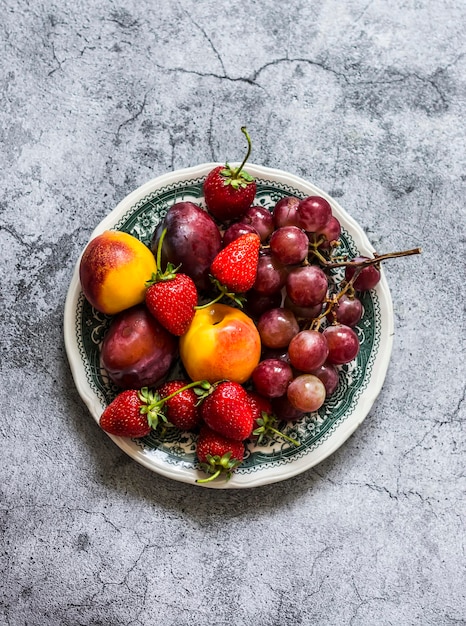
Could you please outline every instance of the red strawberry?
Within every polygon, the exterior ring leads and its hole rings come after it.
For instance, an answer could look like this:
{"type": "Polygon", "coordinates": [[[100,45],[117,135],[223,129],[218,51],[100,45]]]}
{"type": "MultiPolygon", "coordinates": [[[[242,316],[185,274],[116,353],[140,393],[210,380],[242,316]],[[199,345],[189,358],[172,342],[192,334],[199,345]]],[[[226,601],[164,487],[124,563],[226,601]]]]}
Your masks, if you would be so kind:
{"type": "Polygon", "coordinates": [[[268,399],[253,391],[248,391],[247,396],[253,412],[254,422],[252,437],[256,444],[260,444],[264,438],[270,438],[278,436],[299,447],[299,442],[286,435],[277,429],[278,424],[278,420],[273,413],[271,402],[268,399]]]}
{"type": "Polygon", "coordinates": [[[260,246],[260,237],[254,233],[246,233],[230,243],[217,254],[212,263],[210,270],[212,275],[219,283],[235,293],[243,293],[251,289],[256,280],[260,246]]]}
{"type": "Polygon", "coordinates": [[[205,201],[208,211],[219,220],[222,221],[238,218],[243,215],[252,204],[254,200],[256,192],[256,184],[253,177],[242,169],[250,155],[251,149],[251,142],[245,126],[240,129],[246,136],[248,143],[248,150],[246,156],[241,164],[238,168],[231,168],[227,162],[225,166],[218,166],[209,173],[204,183],[203,188],[205,201]]]}
{"type": "Polygon", "coordinates": [[[166,400],[164,404],[165,410],[165,415],[169,423],[182,430],[194,430],[200,423],[201,419],[198,405],[199,397],[196,393],[193,388],[186,389],[179,391],[184,387],[189,384],[189,381],[177,380],[173,380],[163,384],[158,390],[161,399],[164,399],[173,394],[176,393],[173,397],[166,400]]]}
{"type": "Polygon", "coordinates": [[[123,437],[130,437],[137,438],[146,436],[152,428],[156,428],[160,418],[165,422],[165,418],[160,409],[160,405],[158,397],[152,392],[146,388],[139,390],[126,390],[120,393],[106,408],[103,412],[100,418],[100,425],[103,430],[110,434],[123,437]]]}
{"type": "Polygon", "coordinates": [[[211,429],[229,439],[237,441],[242,441],[248,438],[251,434],[254,423],[254,416],[249,402],[247,393],[243,387],[238,383],[230,381],[225,381],[216,385],[214,391],[206,397],[201,406],[201,416],[204,421],[211,429]]]}
{"type": "Polygon", "coordinates": [[[206,426],[203,426],[200,431],[196,451],[198,459],[202,467],[210,476],[205,479],[197,479],[198,484],[212,481],[221,474],[225,474],[227,479],[230,478],[231,474],[241,463],[244,457],[245,447],[242,442],[230,440],[215,432],[206,426]]]}
{"type": "Polygon", "coordinates": [[[175,268],[172,263],[168,263],[164,271],[161,270],[162,247],[167,232],[166,228],[162,233],[158,242],[156,263],[157,271],[146,284],[147,288],[145,296],[145,300],[148,310],[172,335],[181,336],[188,330],[194,316],[197,303],[197,291],[194,281],[185,274],[176,274],[179,268],[175,268]]]}
{"type": "Polygon", "coordinates": [[[248,391],[247,393],[249,402],[253,411],[255,422],[254,426],[256,427],[257,423],[257,420],[261,418],[263,413],[265,413],[272,416],[273,412],[272,406],[270,400],[261,395],[254,391],[248,391]]]}
{"type": "Polygon", "coordinates": [[[196,288],[192,279],[188,276],[184,274],[173,274],[173,278],[163,278],[149,286],[146,292],[145,300],[147,307],[152,315],[173,335],[180,336],[184,334],[188,329],[194,316],[198,297],[196,288]]]}

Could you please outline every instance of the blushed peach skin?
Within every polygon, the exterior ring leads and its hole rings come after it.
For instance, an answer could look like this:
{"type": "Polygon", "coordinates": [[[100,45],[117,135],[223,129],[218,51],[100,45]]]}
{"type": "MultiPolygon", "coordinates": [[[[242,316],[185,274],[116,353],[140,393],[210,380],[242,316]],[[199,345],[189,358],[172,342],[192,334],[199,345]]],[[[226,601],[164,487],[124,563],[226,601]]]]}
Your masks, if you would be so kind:
{"type": "Polygon", "coordinates": [[[109,315],[113,315],[140,303],[144,300],[146,288],[145,284],[156,271],[156,262],[151,250],[135,237],[120,231],[106,231],[90,241],[83,254],[80,263],[80,279],[83,293],[92,306],[99,311],[109,315]]]}
{"type": "Polygon", "coordinates": [[[180,357],[187,372],[192,380],[207,380],[212,383],[223,379],[243,383],[248,380],[259,361],[261,352],[260,336],[253,321],[243,312],[235,308],[221,304],[214,304],[206,308],[197,310],[189,329],[180,339],[180,357]]]}

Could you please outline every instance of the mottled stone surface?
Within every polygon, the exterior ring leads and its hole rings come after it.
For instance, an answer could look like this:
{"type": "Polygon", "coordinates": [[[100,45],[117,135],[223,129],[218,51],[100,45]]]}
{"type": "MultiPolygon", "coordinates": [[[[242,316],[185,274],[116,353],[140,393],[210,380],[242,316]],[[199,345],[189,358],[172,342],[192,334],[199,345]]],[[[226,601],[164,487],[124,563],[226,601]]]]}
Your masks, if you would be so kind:
{"type": "Polygon", "coordinates": [[[1,626],[116,626],[253,624],[257,626],[330,625],[453,625],[466,624],[464,331],[465,63],[464,31],[466,11],[461,2],[400,0],[308,1],[233,3],[158,0],[34,2],[3,0],[0,28],[1,62],[0,236],[2,325],[0,616],[1,626]],[[93,228],[128,193],[157,174],[207,161],[234,158],[245,148],[240,125],[247,124],[254,141],[252,161],[301,175],[332,194],[361,225],[379,252],[422,246],[424,255],[385,264],[395,308],[394,350],[384,388],[365,422],[341,448],[319,466],[285,482],[244,491],[207,490],[172,481],[152,473],[132,461],[99,430],[74,387],[61,337],[64,303],[74,265],[93,228]]]}

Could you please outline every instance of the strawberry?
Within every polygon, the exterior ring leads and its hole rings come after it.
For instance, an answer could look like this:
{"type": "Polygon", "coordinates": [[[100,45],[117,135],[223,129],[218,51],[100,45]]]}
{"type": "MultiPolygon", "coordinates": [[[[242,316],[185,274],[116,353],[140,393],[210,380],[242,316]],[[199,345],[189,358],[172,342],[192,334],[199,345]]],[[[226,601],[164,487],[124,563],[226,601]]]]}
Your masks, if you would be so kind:
{"type": "Polygon", "coordinates": [[[143,388],[140,390],[126,390],[120,393],[106,408],[101,415],[99,423],[102,429],[108,433],[116,436],[138,438],[146,436],[150,432],[152,428],[156,428],[160,419],[167,421],[160,409],[159,397],[147,388],[143,388]]]}
{"type": "Polygon", "coordinates": [[[212,263],[210,268],[211,274],[219,283],[228,289],[236,293],[243,293],[251,289],[256,280],[260,246],[260,237],[254,233],[246,233],[230,243],[217,254],[212,263]]]}
{"type": "Polygon", "coordinates": [[[230,381],[224,381],[217,384],[212,392],[204,400],[201,406],[201,416],[203,420],[211,429],[225,437],[237,441],[243,441],[251,435],[254,423],[253,411],[249,402],[247,393],[243,387],[238,383],[230,381]]]}
{"type": "Polygon", "coordinates": [[[245,126],[240,129],[246,136],[248,143],[248,148],[246,156],[238,169],[230,167],[228,163],[214,168],[207,176],[203,186],[205,202],[208,210],[214,217],[221,221],[229,220],[241,217],[253,203],[256,192],[256,184],[253,177],[242,169],[250,155],[251,149],[251,142],[245,126]]]}
{"type": "Polygon", "coordinates": [[[158,390],[158,394],[162,400],[175,393],[177,394],[166,400],[164,404],[166,417],[169,423],[180,429],[189,431],[194,429],[200,424],[201,420],[200,413],[198,405],[199,401],[199,396],[193,388],[181,389],[188,385],[190,381],[177,380],[173,380],[163,384],[158,390]]]}
{"type": "Polygon", "coordinates": [[[197,456],[202,468],[206,473],[211,474],[208,478],[196,480],[199,483],[204,483],[212,481],[220,475],[224,474],[228,480],[232,473],[241,463],[244,457],[245,449],[243,442],[230,440],[215,432],[205,425],[200,430],[196,451],[197,456]]]}
{"type": "Polygon", "coordinates": [[[176,336],[182,336],[188,329],[194,316],[198,295],[194,281],[188,276],[182,273],[178,274],[173,264],[168,263],[164,271],[161,270],[161,254],[163,242],[168,229],[164,229],[160,238],[157,251],[157,271],[146,284],[147,288],[145,296],[146,305],[151,314],[171,333],[176,336]]]}
{"type": "Polygon", "coordinates": [[[274,414],[271,403],[268,399],[253,391],[247,392],[249,402],[253,412],[254,421],[252,437],[256,444],[260,444],[264,438],[271,438],[274,436],[278,436],[299,447],[299,442],[286,435],[277,428],[278,424],[278,420],[274,414]]]}
{"type": "Polygon", "coordinates": [[[163,278],[148,287],[145,297],[146,305],[151,314],[172,334],[178,336],[183,335],[188,329],[194,316],[198,297],[196,288],[192,279],[185,274],[174,274],[172,278],[163,278]]]}

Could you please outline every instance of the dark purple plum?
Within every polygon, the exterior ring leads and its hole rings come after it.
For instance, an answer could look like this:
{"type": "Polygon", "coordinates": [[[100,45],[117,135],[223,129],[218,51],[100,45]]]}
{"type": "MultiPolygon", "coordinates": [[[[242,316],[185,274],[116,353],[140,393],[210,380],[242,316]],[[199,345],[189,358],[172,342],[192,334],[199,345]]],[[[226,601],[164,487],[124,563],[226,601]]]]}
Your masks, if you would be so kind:
{"type": "Polygon", "coordinates": [[[170,262],[177,266],[181,265],[180,271],[190,276],[200,290],[205,290],[210,286],[209,275],[209,268],[214,258],[222,247],[222,240],[220,232],[212,217],[199,206],[191,202],[178,202],[171,206],[164,219],[157,227],[152,237],[151,246],[152,251],[156,255],[159,238],[166,227],[167,232],[162,245],[162,264],[170,262]]]}
{"type": "Polygon", "coordinates": [[[125,389],[139,389],[145,386],[154,386],[164,379],[178,354],[178,340],[159,324],[159,323],[148,311],[143,303],[122,312],[113,318],[109,329],[103,340],[100,356],[102,365],[107,372],[111,380],[118,386],[125,389]]]}

